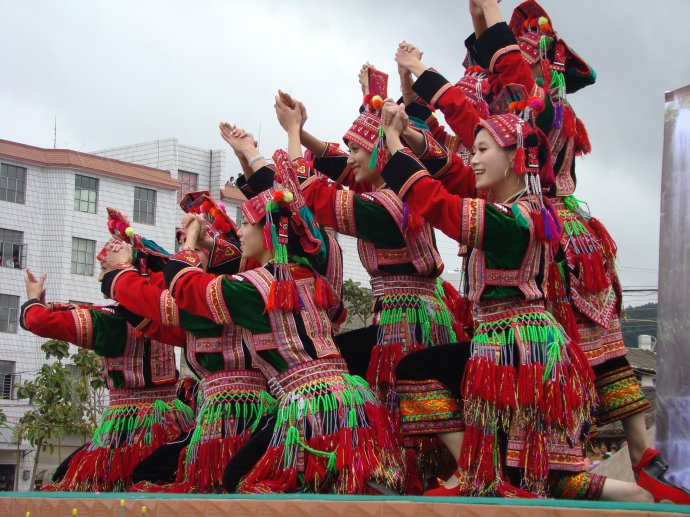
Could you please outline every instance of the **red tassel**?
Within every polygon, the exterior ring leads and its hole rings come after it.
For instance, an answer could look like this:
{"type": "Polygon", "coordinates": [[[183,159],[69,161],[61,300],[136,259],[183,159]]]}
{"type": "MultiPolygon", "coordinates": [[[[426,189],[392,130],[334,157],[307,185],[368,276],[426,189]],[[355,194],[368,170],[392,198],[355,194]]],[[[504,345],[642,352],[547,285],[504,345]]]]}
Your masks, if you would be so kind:
{"type": "Polygon", "coordinates": [[[576,129],[576,153],[579,155],[589,154],[591,151],[591,146],[587,131],[585,126],[583,122],[577,117],[575,121],[576,129]]]}
{"type": "Polygon", "coordinates": [[[518,147],[514,156],[513,163],[513,168],[514,172],[518,175],[524,174],[527,170],[525,152],[523,147],[518,147]]]}
{"type": "Polygon", "coordinates": [[[569,338],[575,343],[580,343],[580,338],[579,331],[574,312],[570,303],[563,301],[557,304],[554,316],[561,325],[569,338]]]}
{"type": "Polygon", "coordinates": [[[576,136],[576,118],[573,111],[571,106],[567,105],[564,110],[563,130],[566,137],[571,138],[576,136]]]}
{"type": "Polygon", "coordinates": [[[278,281],[274,280],[271,284],[267,298],[266,306],[264,314],[268,311],[275,309],[275,300],[276,292],[278,281]]]}
{"type": "Polygon", "coordinates": [[[617,245],[601,222],[595,218],[590,218],[588,222],[589,227],[591,228],[599,239],[599,241],[603,248],[607,257],[611,260],[616,256],[617,250],[617,245]]]}
{"type": "Polygon", "coordinates": [[[544,226],[542,216],[540,210],[532,210],[530,213],[532,219],[534,223],[536,236],[537,236],[538,240],[542,241],[545,239],[544,230],[544,226]]]}

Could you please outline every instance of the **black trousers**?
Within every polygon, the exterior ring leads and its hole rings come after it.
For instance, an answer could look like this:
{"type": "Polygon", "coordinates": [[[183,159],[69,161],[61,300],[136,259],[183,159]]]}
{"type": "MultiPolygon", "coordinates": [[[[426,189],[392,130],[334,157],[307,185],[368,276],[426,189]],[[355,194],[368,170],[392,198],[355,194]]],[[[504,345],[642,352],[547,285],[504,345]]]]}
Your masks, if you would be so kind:
{"type": "Polygon", "coordinates": [[[194,428],[188,432],[179,436],[176,440],[165,444],[158,448],[150,455],[136,466],[132,474],[133,483],[137,483],[143,481],[166,483],[172,483],[175,479],[178,466],[179,457],[183,449],[190,443],[194,430],[194,428]]]}
{"type": "Polygon", "coordinates": [[[250,471],[268,449],[273,434],[276,418],[275,416],[266,416],[259,423],[256,430],[246,444],[240,448],[227,465],[223,477],[223,486],[228,492],[232,493],[236,492],[240,482],[250,471]]]}
{"type": "Polygon", "coordinates": [[[351,374],[360,376],[365,378],[373,349],[377,342],[378,326],[372,325],[370,326],[339,334],[334,337],[334,341],[347,365],[351,374]]]}
{"type": "Polygon", "coordinates": [[[412,353],[404,357],[400,362],[396,370],[396,376],[398,380],[409,380],[420,381],[433,379],[442,383],[456,398],[461,399],[461,384],[466,364],[470,357],[470,342],[462,342],[439,345],[412,353]]]}

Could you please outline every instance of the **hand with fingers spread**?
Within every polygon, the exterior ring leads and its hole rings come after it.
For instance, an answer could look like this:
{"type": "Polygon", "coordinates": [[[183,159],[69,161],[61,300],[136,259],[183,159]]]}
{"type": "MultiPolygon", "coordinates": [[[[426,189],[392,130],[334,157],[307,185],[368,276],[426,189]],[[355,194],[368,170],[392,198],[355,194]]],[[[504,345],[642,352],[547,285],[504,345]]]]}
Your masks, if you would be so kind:
{"type": "Polygon", "coordinates": [[[45,303],[45,290],[44,285],[47,277],[47,273],[43,273],[37,280],[30,268],[27,267],[25,273],[25,280],[27,297],[29,300],[33,299],[40,300],[41,303],[45,303]]]}

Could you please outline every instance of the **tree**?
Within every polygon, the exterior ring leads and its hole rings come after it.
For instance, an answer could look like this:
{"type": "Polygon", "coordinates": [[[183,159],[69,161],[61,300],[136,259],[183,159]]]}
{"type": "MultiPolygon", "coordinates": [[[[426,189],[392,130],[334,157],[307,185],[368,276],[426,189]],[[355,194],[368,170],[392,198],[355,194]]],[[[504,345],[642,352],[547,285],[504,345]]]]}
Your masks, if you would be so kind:
{"type": "Polygon", "coordinates": [[[24,382],[17,390],[17,398],[28,399],[30,408],[20,419],[14,431],[18,441],[27,440],[36,450],[31,485],[34,486],[40,452],[49,448],[52,454],[56,441],[60,452],[61,441],[68,434],[81,434],[85,437],[95,429],[102,412],[102,391],[104,387],[100,358],[90,351],[81,349],[70,357],[76,366],[76,375],[61,362],[69,356],[69,344],[63,341],[49,340],[41,346],[47,358],[56,357],[55,361],[42,366],[33,380],[24,382]]]}
{"type": "Polygon", "coordinates": [[[361,323],[361,326],[367,326],[372,315],[371,310],[374,299],[369,289],[362,287],[359,282],[355,282],[351,280],[346,280],[343,284],[343,299],[348,309],[347,324],[352,321],[353,316],[357,316],[361,323]]]}

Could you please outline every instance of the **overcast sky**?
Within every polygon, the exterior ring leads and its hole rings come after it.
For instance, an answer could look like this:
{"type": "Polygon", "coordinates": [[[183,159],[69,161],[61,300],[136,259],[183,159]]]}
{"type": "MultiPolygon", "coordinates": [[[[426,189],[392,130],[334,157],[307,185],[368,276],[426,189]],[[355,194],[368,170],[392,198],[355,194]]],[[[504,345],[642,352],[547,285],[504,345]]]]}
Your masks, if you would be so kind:
{"type": "MultiPolygon", "coordinates": [[[[390,94],[398,94],[398,84],[393,56],[398,43],[405,38],[424,50],[424,61],[455,81],[460,75],[464,54],[463,39],[472,31],[466,1],[336,2],[288,1],[66,1],[0,0],[0,138],[48,148],[53,145],[53,119],[57,117],[57,147],[88,151],[171,137],[189,145],[215,149],[224,147],[216,126],[223,119],[260,134],[264,154],[287,144],[273,111],[273,94],[281,87],[306,103],[309,114],[308,128],[323,139],[338,141],[356,114],[361,99],[356,74],[364,60],[391,74],[390,94]]],[[[690,62],[686,34],[690,16],[690,1],[543,0],[560,35],[598,71],[597,84],[569,97],[577,112],[587,125],[594,153],[578,162],[578,197],[588,201],[593,214],[603,221],[619,244],[620,272],[625,286],[657,286],[660,187],[664,93],[690,83],[690,62]]],[[[442,239],[441,246],[448,269],[457,267],[454,243],[442,239]]],[[[518,1],[504,0],[501,4],[507,19],[518,1]]],[[[656,298],[636,295],[626,298],[626,305],[656,298]]],[[[236,165],[229,159],[228,174],[237,174],[236,165]]]]}

